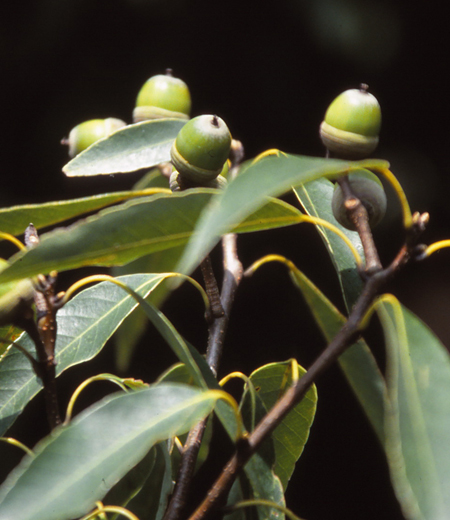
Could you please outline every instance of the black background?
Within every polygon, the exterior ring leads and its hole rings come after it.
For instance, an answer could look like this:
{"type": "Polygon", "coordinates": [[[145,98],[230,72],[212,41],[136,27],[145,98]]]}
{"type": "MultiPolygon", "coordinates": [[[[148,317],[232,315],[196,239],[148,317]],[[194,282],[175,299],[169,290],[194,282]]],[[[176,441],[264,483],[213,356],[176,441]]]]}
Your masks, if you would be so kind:
{"type": "MultiPolygon", "coordinates": [[[[376,156],[389,160],[393,170],[403,184],[414,210],[431,212],[431,222],[424,239],[427,243],[450,236],[448,197],[449,90],[447,80],[449,45],[446,15],[436,2],[420,3],[368,0],[280,0],[276,3],[197,0],[38,0],[0,5],[0,140],[1,206],[40,202],[129,188],[138,178],[134,175],[82,180],[65,178],[60,169],[68,159],[60,141],[81,120],[115,116],[130,122],[136,94],[146,78],[170,68],[189,85],[193,100],[193,114],[215,112],[226,120],[235,138],[242,140],[249,158],[273,146],[294,154],[324,155],[318,135],[318,128],[328,103],[341,91],[367,82],[383,108],[383,126],[376,156]]],[[[389,482],[383,453],[338,369],[332,369],[318,382],[319,406],[311,436],[288,490],[288,504],[298,515],[310,519],[402,519],[389,482]]],[[[307,367],[324,345],[304,305],[281,266],[271,265],[241,285],[230,326],[222,374],[235,369],[248,373],[263,363],[295,357],[307,367]]],[[[442,252],[423,264],[410,266],[387,288],[431,326],[446,345],[450,345],[450,274],[448,268],[450,253],[442,252]]],[[[342,308],[337,283],[330,263],[314,231],[297,227],[240,237],[241,256],[245,267],[267,252],[287,255],[342,308]]],[[[196,346],[205,344],[206,333],[196,295],[183,286],[163,308],[173,322],[196,346]]],[[[139,347],[129,374],[150,381],[174,359],[153,332],[139,347]]],[[[111,347],[89,365],[71,370],[61,378],[63,402],[87,375],[113,370],[111,347]]],[[[46,432],[40,396],[10,432],[31,445],[46,432]]],[[[402,241],[398,209],[392,209],[375,235],[384,262],[390,259],[402,241]]],[[[2,445],[1,479],[18,460],[2,445]]],[[[384,350],[373,329],[373,345],[381,364],[384,350]]],[[[212,469],[199,477],[207,485],[216,470],[212,469]]],[[[62,276],[61,289],[66,287],[70,277],[62,276]]]]}

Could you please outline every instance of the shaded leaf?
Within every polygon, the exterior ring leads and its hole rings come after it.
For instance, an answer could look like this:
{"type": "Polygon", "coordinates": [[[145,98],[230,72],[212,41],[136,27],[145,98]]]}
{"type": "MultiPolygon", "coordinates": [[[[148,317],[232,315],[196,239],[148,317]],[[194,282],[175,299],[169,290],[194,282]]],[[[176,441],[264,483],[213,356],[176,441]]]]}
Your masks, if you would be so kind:
{"type": "MultiPolygon", "coordinates": [[[[314,384],[299,404],[294,407],[272,434],[275,453],[275,464],[273,470],[280,480],[285,490],[294,470],[296,462],[304,449],[315,414],[317,403],[317,390],[314,384]]],[[[292,384],[292,372],[291,363],[288,361],[280,363],[272,363],[259,368],[250,375],[250,379],[254,385],[259,397],[265,405],[266,410],[270,410],[292,384]]],[[[300,378],[307,372],[302,367],[298,367],[300,378]]]]}
{"type": "Polygon", "coordinates": [[[80,414],[67,427],[59,427],[36,447],[34,458],[26,456],[0,488],[0,520],[69,520],[87,513],[93,508],[97,500],[101,500],[112,486],[116,483],[136,464],[141,460],[153,445],[162,440],[185,432],[213,409],[217,395],[184,385],[160,384],[145,390],[109,396],[80,414]]]}
{"type": "MultiPolygon", "coordinates": [[[[379,439],[383,444],[383,406],[384,381],[372,353],[364,341],[360,340],[343,354],[339,359],[339,364],[350,385],[364,409],[379,439]]],[[[357,270],[354,256],[342,239],[328,229],[317,226],[332,261],[337,272],[347,309],[351,309],[362,290],[363,282],[357,270]]],[[[334,187],[332,183],[323,178],[295,188],[294,191],[308,214],[322,218],[330,222],[340,229],[351,241],[363,259],[364,253],[358,233],[346,229],[337,222],[332,214],[331,201],[334,187]]],[[[307,301],[328,342],[330,342],[346,320],[324,295],[307,278],[300,274],[293,274],[307,301]]]]}
{"type": "MultiPolygon", "coordinates": [[[[121,288],[111,283],[103,282],[78,294],[57,313],[56,370],[57,376],[71,366],[89,360],[100,352],[106,342],[123,320],[138,304],[121,288]]],[[[41,381],[37,378],[27,358],[18,350],[10,347],[0,363],[0,436],[6,431],[33,396],[37,394],[42,387],[41,381]]],[[[123,277],[120,279],[144,297],[161,282],[161,275],[146,274],[123,277]]],[[[35,353],[34,344],[25,332],[17,341],[31,354],[35,353]]]]}
{"type": "Polygon", "coordinates": [[[176,119],[160,119],[129,125],[115,132],[108,137],[98,141],[77,156],[64,166],[63,171],[67,176],[89,176],[102,174],[123,173],[134,171],[144,168],[148,168],[164,162],[170,161],[170,149],[179,131],[187,121],[176,119]]]}
{"type": "Polygon", "coordinates": [[[105,503],[109,505],[116,505],[124,507],[141,491],[149,477],[154,472],[157,455],[157,446],[153,446],[150,450],[138,464],[137,464],[125,475],[118,482],[107,494],[104,498],[105,503]]]}
{"type": "Polygon", "coordinates": [[[378,303],[377,308],[386,337],[387,355],[386,379],[387,385],[386,408],[386,452],[394,488],[404,514],[410,520],[442,520],[450,517],[450,358],[448,352],[431,330],[391,296],[389,301],[378,303]]]}
{"type": "MultiPolygon", "coordinates": [[[[191,385],[195,384],[192,376],[186,365],[179,363],[167,369],[158,379],[158,381],[165,382],[181,383],[184,384],[191,385]]],[[[201,442],[200,448],[198,452],[195,467],[196,472],[209,456],[209,449],[213,431],[211,416],[206,425],[201,442]]],[[[181,460],[181,452],[175,447],[171,454],[174,479],[176,480],[179,464],[181,460]]],[[[180,440],[183,446],[187,438],[187,434],[179,437],[180,440]]]]}
{"type": "Polygon", "coordinates": [[[203,213],[196,227],[196,232],[186,249],[185,253],[176,271],[190,273],[214,246],[223,234],[227,233],[244,220],[253,212],[265,204],[268,196],[278,196],[290,190],[292,186],[311,181],[324,176],[345,171],[351,167],[373,167],[378,165],[386,166],[386,161],[370,159],[354,162],[289,155],[280,152],[277,156],[270,156],[255,162],[247,168],[230,183],[221,195],[212,199],[203,213]]]}
{"type": "MultiPolygon", "coordinates": [[[[347,309],[351,309],[362,290],[363,284],[361,277],[358,272],[354,256],[342,239],[330,230],[321,226],[316,226],[322,238],[336,270],[347,309]]],[[[334,225],[344,233],[352,243],[362,258],[364,258],[364,253],[361,241],[357,232],[346,229],[337,222],[332,212],[331,201],[335,185],[325,178],[321,178],[294,188],[294,192],[307,213],[326,220],[334,225]]]]}
{"type": "Polygon", "coordinates": [[[152,471],[141,490],[126,507],[131,511],[141,520],[161,520],[166,510],[170,496],[173,490],[172,472],[170,455],[167,447],[167,443],[163,442],[155,446],[156,452],[156,459],[152,471]]]}
{"type": "MultiPolygon", "coordinates": [[[[242,487],[241,481],[243,476],[239,475],[234,482],[231,489],[227,499],[227,506],[231,506],[236,503],[244,500],[245,496],[242,487]]],[[[225,520],[247,520],[246,511],[244,508],[240,508],[228,514],[224,515],[225,520]]]]}
{"type": "Polygon", "coordinates": [[[97,195],[83,198],[61,201],[56,201],[39,204],[22,205],[5,208],[0,208],[0,230],[15,235],[19,235],[23,234],[27,226],[31,223],[38,229],[56,224],[75,217],[104,208],[104,207],[119,203],[126,200],[152,194],[142,190],[140,191],[126,191],[97,195]]]}
{"type": "MultiPolygon", "coordinates": [[[[127,317],[122,325],[117,331],[114,337],[116,367],[119,371],[124,372],[128,369],[136,346],[146,330],[148,326],[148,320],[144,312],[138,307],[127,317]]],[[[147,272],[150,273],[173,272],[176,265],[183,251],[184,246],[175,247],[144,256],[123,266],[117,266],[112,268],[112,272],[113,276],[147,272]]],[[[160,308],[162,304],[175,286],[168,281],[159,285],[148,297],[150,302],[155,306],[160,308]]]]}
{"type": "MultiPolygon", "coordinates": [[[[252,498],[269,500],[278,504],[285,508],[285,502],[283,488],[279,478],[275,474],[271,467],[267,465],[267,461],[258,453],[255,453],[250,459],[244,467],[245,472],[251,487],[252,498]]],[[[286,516],[278,510],[264,506],[257,506],[258,516],[260,520],[283,520],[286,516]]]]}
{"type": "MultiPolygon", "coordinates": [[[[348,380],[351,387],[369,419],[380,441],[383,442],[384,434],[384,398],[385,386],[383,377],[371,352],[364,340],[360,339],[340,356],[338,361],[348,380]]],[[[299,270],[291,271],[291,276],[295,285],[300,289],[316,321],[328,343],[332,340],[347,320],[314,284],[299,270]]]]}
{"type": "MultiPolygon", "coordinates": [[[[180,193],[165,195],[157,195],[127,202],[117,207],[106,209],[97,214],[64,229],[58,229],[42,235],[38,246],[30,250],[19,252],[11,258],[9,267],[0,273],[0,283],[22,278],[28,278],[40,273],[45,274],[53,270],[61,271],[89,265],[109,266],[124,264],[147,254],[178,247],[186,243],[195,228],[197,219],[212,196],[217,196],[217,190],[205,189],[196,189],[180,193]]],[[[247,232],[289,225],[298,222],[299,211],[288,204],[272,199],[235,228],[237,232],[247,232]]]]}

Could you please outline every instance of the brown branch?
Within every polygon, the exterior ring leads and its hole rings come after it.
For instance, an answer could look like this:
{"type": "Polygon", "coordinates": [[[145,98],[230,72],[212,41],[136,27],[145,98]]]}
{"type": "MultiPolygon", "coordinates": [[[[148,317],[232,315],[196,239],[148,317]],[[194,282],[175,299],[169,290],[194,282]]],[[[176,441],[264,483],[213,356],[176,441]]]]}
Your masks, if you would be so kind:
{"type": "MultiPolygon", "coordinates": [[[[38,360],[34,366],[38,376],[42,380],[48,420],[51,429],[62,423],[59,411],[55,378],[55,359],[54,354],[57,330],[56,326],[56,313],[60,306],[54,290],[56,281],[56,271],[46,276],[39,275],[34,296],[37,317],[36,322],[29,320],[24,321],[23,327],[30,336],[35,345],[38,360]]],[[[25,231],[24,236],[26,247],[31,248],[38,246],[39,240],[36,228],[31,223],[25,231]]]]}
{"type": "Polygon", "coordinates": [[[218,285],[212,268],[211,258],[208,254],[201,263],[200,265],[205,287],[206,293],[209,299],[210,309],[205,316],[208,323],[212,323],[214,320],[223,316],[224,312],[221,302],[218,285]]]}
{"type": "Polygon", "coordinates": [[[366,273],[371,273],[382,269],[382,267],[373,238],[369,222],[367,210],[358,198],[354,194],[347,176],[343,176],[338,181],[344,196],[344,203],[350,219],[354,225],[360,237],[365,254],[366,264],[366,273]]]}

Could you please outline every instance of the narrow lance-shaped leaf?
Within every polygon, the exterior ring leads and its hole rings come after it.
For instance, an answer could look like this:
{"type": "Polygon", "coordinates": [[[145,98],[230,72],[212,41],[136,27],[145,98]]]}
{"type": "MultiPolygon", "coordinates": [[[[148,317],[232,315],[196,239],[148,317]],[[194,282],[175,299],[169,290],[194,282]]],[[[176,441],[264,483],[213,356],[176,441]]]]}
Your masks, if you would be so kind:
{"type": "Polygon", "coordinates": [[[448,352],[435,335],[412,313],[392,297],[376,305],[386,338],[387,354],[386,378],[387,384],[386,409],[386,442],[385,447],[394,489],[405,516],[409,520],[442,520],[450,517],[450,358],[448,352]]]}
{"type": "MultiPolygon", "coordinates": [[[[361,340],[348,349],[339,359],[339,365],[365,411],[381,442],[383,442],[383,402],[384,382],[374,357],[365,342],[361,340]]],[[[361,277],[357,269],[355,259],[351,251],[341,238],[327,228],[318,226],[319,231],[337,272],[346,305],[349,311],[362,291],[363,285],[361,277]]],[[[332,223],[345,234],[363,258],[364,254],[359,235],[355,232],[347,230],[336,221],[332,213],[331,202],[334,186],[328,179],[323,178],[297,187],[293,190],[308,214],[324,219],[332,223]]],[[[302,275],[297,273],[293,275],[304,295],[317,321],[324,333],[327,341],[331,341],[339,329],[345,323],[345,319],[317,288],[302,275]]]]}
{"type": "Polygon", "coordinates": [[[211,200],[201,217],[196,227],[196,232],[186,249],[185,253],[176,271],[190,273],[214,246],[222,235],[230,231],[241,222],[250,214],[265,203],[268,196],[278,196],[289,190],[292,186],[311,181],[326,175],[339,173],[355,167],[364,167],[387,166],[385,161],[371,159],[355,162],[289,155],[280,152],[275,156],[270,156],[254,162],[229,184],[223,194],[211,200]]]}
{"type": "Polygon", "coordinates": [[[218,394],[183,385],[161,384],[141,391],[112,395],[81,413],[67,427],[60,427],[37,446],[34,457],[26,456],[21,463],[10,475],[0,489],[0,520],[68,520],[82,516],[94,508],[96,501],[101,500],[112,486],[146,455],[151,447],[160,441],[186,432],[198,421],[211,412],[218,394]]]}
{"type": "Polygon", "coordinates": [[[170,149],[179,131],[187,121],[169,118],[157,120],[147,121],[126,126],[107,137],[98,141],[77,156],[64,166],[63,171],[67,176],[90,176],[103,174],[124,173],[151,167],[164,162],[170,161],[170,149]]]}
{"type": "MultiPolygon", "coordinates": [[[[327,228],[317,226],[337,273],[347,309],[350,310],[361,292],[363,287],[362,279],[357,269],[355,258],[345,242],[337,235],[327,228]]],[[[361,241],[357,232],[346,229],[337,222],[332,212],[331,203],[334,186],[326,177],[295,187],[294,192],[308,214],[326,220],[334,225],[343,232],[352,243],[362,258],[364,258],[364,253],[361,241]]]]}
{"type": "MultiPolygon", "coordinates": [[[[383,377],[367,344],[361,339],[349,348],[339,357],[339,363],[374,429],[380,441],[383,442],[384,436],[384,398],[385,386],[383,377]]],[[[346,319],[317,287],[298,269],[293,269],[290,273],[294,283],[302,293],[311,311],[327,342],[332,340],[345,323],[346,319]]]]}
{"type": "Polygon", "coordinates": [[[101,209],[107,206],[130,199],[150,194],[142,191],[126,191],[97,195],[83,198],[68,200],[47,202],[40,204],[34,204],[14,206],[0,209],[0,231],[9,233],[13,235],[19,235],[23,234],[27,226],[31,223],[38,229],[56,224],[83,214],[101,209]]]}
{"type": "MultiPolygon", "coordinates": [[[[71,366],[87,361],[99,353],[105,344],[127,315],[137,306],[137,302],[121,288],[109,282],[103,282],[78,294],[57,313],[56,370],[57,376],[71,366]]],[[[0,361],[0,436],[6,431],[33,396],[37,394],[42,387],[41,381],[37,378],[27,358],[17,349],[11,347],[0,361]]],[[[119,278],[143,297],[147,296],[162,280],[161,275],[146,274],[126,276],[119,278]]],[[[36,355],[34,345],[27,334],[23,334],[16,341],[32,355],[36,355]]]]}
{"type": "MultiPolygon", "coordinates": [[[[144,255],[178,247],[186,243],[194,231],[198,217],[212,196],[217,196],[217,190],[205,189],[195,189],[180,193],[167,195],[157,195],[127,202],[120,206],[106,209],[97,214],[64,229],[58,229],[42,235],[40,244],[35,248],[17,253],[10,260],[11,265],[0,273],[0,284],[16,279],[28,278],[41,273],[45,274],[53,270],[61,271],[89,265],[109,266],[125,264],[144,255]]],[[[265,201],[266,205],[250,216],[236,228],[236,232],[249,232],[261,229],[268,229],[296,223],[300,214],[298,210],[290,205],[274,199],[265,201]]]]}

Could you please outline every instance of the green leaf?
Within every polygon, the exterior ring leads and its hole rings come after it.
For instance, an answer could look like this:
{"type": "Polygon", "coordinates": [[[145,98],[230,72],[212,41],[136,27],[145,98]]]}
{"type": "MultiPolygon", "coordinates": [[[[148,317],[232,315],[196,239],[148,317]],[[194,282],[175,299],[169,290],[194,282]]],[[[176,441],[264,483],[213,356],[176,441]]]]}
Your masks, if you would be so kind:
{"type": "MultiPolygon", "coordinates": [[[[148,320],[144,312],[138,306],[126,319],[122,325],[117,331],[114,338],[116,368],[123,373],[128,370],[136,346],[147,329],[148,324],[148,320]]],[[[123,266],[117,266],[112,268],[112,275],[115,276],[138,273],[150,273],[173,272],[176,265],[183,251],[184,246],[180,246],[147,255],[127,264],[123,266]]],[[[163,302],[175,286],[168,281],[159,285],[149,296],[149,301],[155,306],[160,308],[163,302]]]]}
{"type": "Polygon", "coordinates": [[[155,327],[171,348],[181,362],[185,364],[191,375],[195,384],[200,387],[207,388],[207,384],[204,379],[201,371],[192,354],[192,351],[178,332],[164,314],[137,294],[134,295],[138,299],[142,309],[155,327]]]}
{"type": "Polygon", "coordinates": [[[203,213],[196,227],[196,232],[189,244],[176,271],[190,273],[214,246],[222,235],[230,231],[265,203],[268,196],[278,196],[289,190],[292,186],[311,181],[324,176],[345,171],[351,167],[366,167],[387,166],[385,161],[370,159],[354,162],[289,155],[280,152],[277,156],[270,156],[255,162],[247,168],[234,180],[230,183],[221,195],[212,199],[203,213]]]}
{"type": "MultiPolygon", "coordinates": [[[[105,503],[109,505],[116,505],[124,507],[141,491],[150,476],[154,472],[157,455],[157,446],[153,446],[141,461],[123,476],[119,481],[107,494],[104,498],[105,503]]],[[[118,515],[113,516],[118,517],[118,515]]]]}
{"type": "MultiPolygon", "coordinates": [[[[285,491],[295,467],[295,463],[301,455],[309,435],[310,428],[314,419],[317,403],[317,391],[314,384],[302,400],[285,418],[272,434],[275,453],[275,461],[274,472],[279,477],[285,491]]],[[[259,368],[250,375],[250,379],[267,410],[270,410],[292,383],[292,374],[291,361],[279,363],[272,363],[259,368]]],[[[298,367],[300,378],[307,372],[302,367],[298,367]]]]}
{"type": "MultiPolygon", "coordinates": [[[[384,382],[375,360],[370,350],[362,339],[343,354],[339,359],[339,364],[350,385],[364,409],[380,441],[383,442],[384,435],[383,426],[384,407],[383,402],[384,382]]],[[[347,309],[351,309],[362,290],[363,283],[356,266],[355,258],[345,243],[336,234],[325,228],[318,226],[319,231],[337,272],[347,309]]],[[[295,193],[308,214],[327,220],[340,229],[351,241],[360,254],[364,258],[363,248],[358,233],[347,230],[334,219],[331,208],[331,201],[334,187],[331,182],[323,178],[295,188],[295,193]]],[[[303,291],[306,299],[312,311],[328,342],[332,340],[344,323],[345,319],[324,295],[307,279],[300,275],[296,282],[301,288],[303,279],[303,291]]]]}
{"type": "Polygon", "coordinates": [[[127,508],[131,511],[141,520],[162,520],[167,507],[168,501],[173,490],[172,472],[170,455],[167,446],[167,442],[163,442],[155,446],[156,450],[156,459],[151,473],[139,493],[128,503],[127,508]]]}
{"type": "MultiPolygon", "coordinates": [[[[341,238],[327,228],[320,226],[316,226],[323,240],[337,273],[346,305],[347,309],[350,310],[363,289],[363,283],[361,277],[358,272],[355,259],[348,247],[341,238]]],[[[294,188],[294,192],[307,213],[312,216],[318,217],[328,221],[334,225],[344,233],[352,243],[362,258],[364,258],[364,253],[361,241],[357,232],[351,231],[345,228],[338,223],[334,217],[331,207],[331,201],[334,189],[334,185],[327,178],[322,178],[294,188]]]]}
{"type": "Polygon", "coordinates": [[[31,222],[38,229],[56,224],[89,212],[92,212],[114,204],[145,195],[142,191],[123,191],[121,192],[109,193],[82,198],[63,201],[56,201],[39,204],[35,204],[15,206],[0,209],[0,230],[15,235],[23,234],[26,228],[31,222]]]}
{"type": "MultiPolygon", "coordinates": [[[[31,277],[41,273],[45,274],[53,270],[61,271],[89,265],[108,266],[124,264],[145,255],[177,247],[186,243],[194,231],[198,217],[214,194],[217,198],[217,190],[205,189],[195,189],[180,193],[167,195],[157,195],[127,202],[118,207],[108,208],[67,228],[55,230],[41,236],[40,244],[35,248],[17,253],[10,261],[10,266],[0,273],[0,284],[11,280],[31,277]]],[[[288,204],[274,200],[266,201],[266,204],[236,227],[236,232],[248,232],[293,224],[298,221],[299,211],[288,204]]]]}
{"type": "Polygon", "coordinates": [[[450,517],[450,360],[448,352],[431,330],[392,296],[376,305],[386,338],[387,354],[386,380],[387,384],[386,409],[386,442],[385,447],[393,484],[404,514],[408,520],[442,520],[450,517]]]}
{"type": "MultiPolygon", "coordinates": [[[[241,481],[242,479],[242,475],[239,475],[234,482],[231,489],[227,499],[227,506],[231,506],[238,502],[239,502],[245,499],[241,481]]],[[[243,508],[239,508],[234,511],[223,516],[227,520],[248,520],[248,517],[246,515],[246,510],[243,508]]]]}
{"type": "MultiPolygon", "coordinates": [[[[269,500],[278,504],[285,508],[285,502],[282,483],[281,482],[267,462],[259,453],[255,453],[250,459],[244,467],[245,472],[250,484],[252,493],[252,498],[269,500]]],[[[258,516],[260,520],[282,520],[286,517],[278,510],[264,506],[257,506],[258,516]]]]}
{"type": "Polygon", "coordinates": [[[98,141],[77,156],[64,166],[63,171],[67,176],[89,176],[116,173],[125,173],[151,167],[164,162],[170,161],[170,148],[178,133],[187,121],[177,119],[162,119],[158,120],[147,121],[127,126],[115,132],[110,136],[98,141]]]}
{"type": "Polygon", "coordinates": [[[15,470],[10,475],[0,489],[0,520],[68,520],[82,516],[94,508],[95,502],[102,499],[111,487],[115,484],[148,453],[151,447],[162,440],[184,433],[213,409],[217,395],[184,385],[160,384],[145,390],[110,396],[81,413],[67,427],[59,427],[35,448],[36,457],[26,456],[15,470]]]}
{"type": "MultiPolygon", "coordinates": [[[[121,288],[109,282],[103,282],[78,294],[57,313],[56,370],[57,376],[71,366],[87,361],[99,353],[109,338],[125,318],[137,305],[136,301],[121,288]]],[[[17,349],[10,347],[0,363],[0,436],[6,431],[33,396],[37,394],[42,387],[41,381],[37,378],[27,358],[17,349]]],[[[125,276],[120,279],[145,297],[161,282],[162,276],[151,274],[125,276]]],[[[34,344],[26,333],[16,340],[22,346],[31,354],[35,353],[34,344]]]]}
{"type": "MultiPolygon", "coordinates": [[[[340,356],[339,363],[350,385],[366,414],[380,441],[383,442],[384,436],[384,398],[385,386],[383,377],[371,352],[364,340],[360,339],[340,356]]],[[[295,285],[300,289],[311,311],[327,342],[331,341],[346,322],[346,318],[342,315],[318,288],[299,270],[291,271],[291,276],[295,285]]]]}
{"type": "MultiPolygon", "coordinates": [[[[179,363],[172,366],[158,378],[158,381],[167,382],[180,383],[190,385],[195,385],[192,375],[184,363],[179,363]]],[[[207,459],[209,454],[209,449],[212,436],[212,422],[209,418],[203,435],[195,466],[195,470],[196,472],[207,459]]],[[[181,455],[179,450],[175,448],[172,451],[172,465],[174,469],[174,477],[175,479],[179,464],[181,460],[181,455]]],[[[186,441],[187,435],[178,437],[183,445],[184,445],[186,441]]]]}

